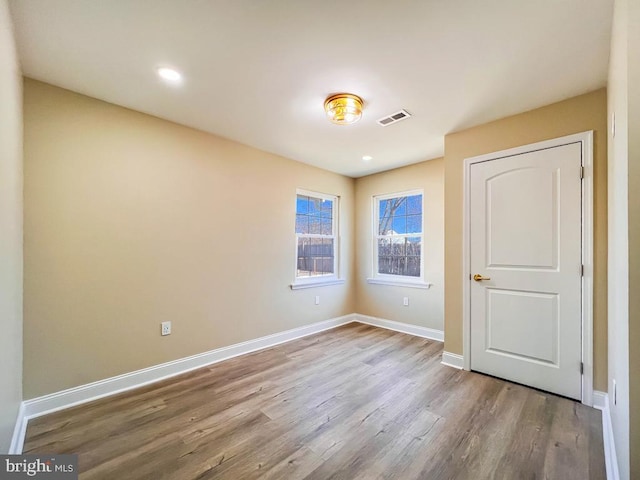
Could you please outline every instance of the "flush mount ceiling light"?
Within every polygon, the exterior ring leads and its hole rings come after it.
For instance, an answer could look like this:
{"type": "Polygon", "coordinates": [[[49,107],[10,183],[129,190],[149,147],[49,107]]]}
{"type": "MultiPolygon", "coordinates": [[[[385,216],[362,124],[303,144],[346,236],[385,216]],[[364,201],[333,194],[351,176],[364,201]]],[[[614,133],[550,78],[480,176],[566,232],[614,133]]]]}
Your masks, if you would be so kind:
{"type": "Polygon", "coordinates": [[[363,161],[370,161],[374,158],[372,156],[368,155],[364,155],[362,158],[363,161]]]}
{"type": "Polygon", "coordinates": [[[356,122],[361,118],[363,106],[363,102],[361,98],[353,94],[343,93],[330,96],[326,99],[324,105],[325,110],[330,121],[339,125],[348,125],[356,122]]]}
{"type": "Polygon", "coordinates": [[[158,75],[164,80],[171,83],[179,83],[182,79],[182,75],[177,71],[173,69],[166,67],[158,67],[157,70],[158,75]]]}

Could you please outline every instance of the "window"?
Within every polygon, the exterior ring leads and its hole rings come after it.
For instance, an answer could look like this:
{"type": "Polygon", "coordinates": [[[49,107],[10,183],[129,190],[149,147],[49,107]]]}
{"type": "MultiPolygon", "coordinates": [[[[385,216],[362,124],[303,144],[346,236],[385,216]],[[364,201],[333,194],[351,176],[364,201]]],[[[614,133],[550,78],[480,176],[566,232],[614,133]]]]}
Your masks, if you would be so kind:
{"type": "Polygon", "coordinates": [[[298,190],[296,200],[296,220],[295,224],[296,244],[296,268],[295,281],[291,288],[304,288],[300,285],[310,285],[344,283],[337,279],[337,236],[338,198],[334,196],[298,190]]]}
{"type": "Polygon", "coordinates": [[[374,209],[374,240],[373,278],[369,279],[369,283],[409,284],[413,286],[428,287],[423,278],[423,191],[412,191],[373,197],[374,209]]]}

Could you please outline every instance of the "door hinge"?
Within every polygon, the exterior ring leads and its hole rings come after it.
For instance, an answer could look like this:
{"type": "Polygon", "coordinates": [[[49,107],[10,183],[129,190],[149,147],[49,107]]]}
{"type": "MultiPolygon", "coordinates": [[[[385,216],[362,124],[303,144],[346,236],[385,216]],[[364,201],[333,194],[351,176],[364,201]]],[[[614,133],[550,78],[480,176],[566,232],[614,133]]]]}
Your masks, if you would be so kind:
{"type": "Polygon", "coordinates": [[[584,373],[584,364],[582,361],[580,364],[580,374],[583,375],[584,373]]]}
{"type": "Polygon", "coordinates": [[[584,275],[584,264],[582,264],[580,270],[582,278],[584,275]]]}
{"type": "Polygon", "coordinates": [[[584,166],[581,166],[580,169],[580,179],[584,179],[584,175],[585,171],[584,166]]]}

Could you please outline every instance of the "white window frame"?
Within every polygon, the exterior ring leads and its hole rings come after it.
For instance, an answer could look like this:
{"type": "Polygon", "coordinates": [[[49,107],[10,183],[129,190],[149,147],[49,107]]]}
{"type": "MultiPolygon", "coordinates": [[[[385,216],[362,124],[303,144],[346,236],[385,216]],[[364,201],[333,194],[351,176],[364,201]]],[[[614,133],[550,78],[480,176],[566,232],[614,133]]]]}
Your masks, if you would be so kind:
{"type": "Polygon", "coordinates": [[[333,285],[344,284],[344,280],[339,277],[340,238],[339,234],[340,196],[328,194],[302,189],[296,189],[294,216],[295,249],[294,266],[294,281],[290,286],[292,290],[299,289],[333,285]],[[333,267],[333,274],[318,276],[298,276],[298,252],[299,238],[329,238],[333,239],[334,250],[333,267]],[[333,202],[332,213],[332,235],[312,234],[300,234],[295,231],[295,222],[297,211],[297,196],[300,195],[327,200],[333,202]]]}
{"type": "Polygon", "coordinates": [[[371,284],[391,285],[418,288],[428,288],[432,285],[425,281],[424,273],[425,261],[425,244],[424,240],[425,212],[425,197],[423,189],[416,189],[406,191],[377,195],[372,196],[372,276],[366,280],[371,284]],[[420,273],[420,277],[416,277],[400,275],[382,274],[378,272],[378,239],[388,237],[379,233],[379,210],[381,201],[393,198],[420,195],[422,199],[421,210],[422,218],[421,233],[399,234],[399,236],[406,237],[421,237],[420,273]]]}

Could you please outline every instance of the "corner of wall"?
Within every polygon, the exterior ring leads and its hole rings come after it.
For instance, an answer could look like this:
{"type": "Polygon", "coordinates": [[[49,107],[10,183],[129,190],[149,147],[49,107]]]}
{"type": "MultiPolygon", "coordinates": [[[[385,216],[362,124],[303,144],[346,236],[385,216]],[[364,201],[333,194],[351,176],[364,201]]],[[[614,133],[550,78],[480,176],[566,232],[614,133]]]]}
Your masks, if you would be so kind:
{"type": "Polygon", "coordinates": [[[13,34],[13,29],[7,0],[0,0],[0,230],[4,239],[0,244],[0,256],[3,267],[0,271],[0,335],[0,399],[0,452],[9,451],[16,420],[22,399],[22,373],[23,343],[22,339],[23,231],[23,196],[22,192],[23,178],[22,130],[23,126],[22,109],[22,79],[13,34]]]}

